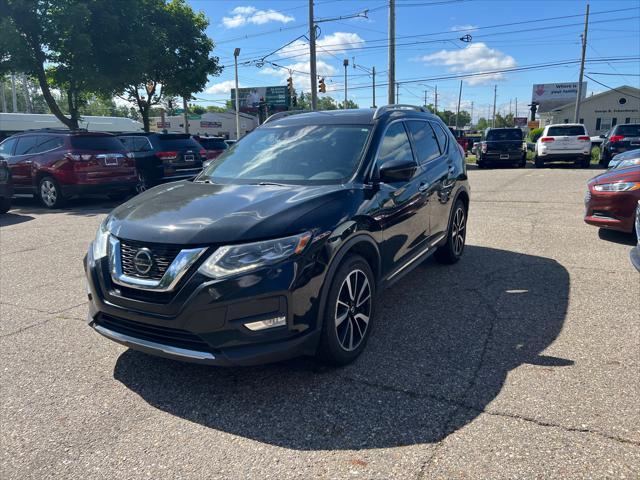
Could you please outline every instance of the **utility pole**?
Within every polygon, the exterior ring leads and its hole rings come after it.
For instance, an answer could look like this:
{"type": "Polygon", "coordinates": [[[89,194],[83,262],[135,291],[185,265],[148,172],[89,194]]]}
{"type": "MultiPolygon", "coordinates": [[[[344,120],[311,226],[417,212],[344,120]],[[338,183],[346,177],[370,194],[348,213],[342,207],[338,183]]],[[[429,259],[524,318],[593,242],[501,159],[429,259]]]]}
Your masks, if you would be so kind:
{"type": "Polygon", "coordinates": [[[424,105],[426,108],[427,104],[427,90],[424,90],[424,105]]]}
{"type": "Polygon", "coordinates": [[[579,123],[580,106],[582,94],[582,86],[584,71],[584,67],[586,51],[587,39],[588,28],[589,8],[589,4],[587,4],[586,8],[584,32],[581,36],[582,42],[582,52],[580,70],[576,101],[574,119],[574,123],[579,123]]]}
{"type": "Polygon", "coordinates": [[[240,131],[239,108],[239,92],[238,69],[238,57],[240,53],[240,48],[235,48],[234,51],[235,76],[235,109],[236,131],[236,140],[240,140],[240,131]]]}
{"type": "Polygon", "coordinates": [[[345,73],[345,77],[344,82],[345,82],[344,95],[344,100],[343,109],[347,109],[348,89],[348,67],[349,63],[348,59],[344,59],[343,62],[344,69],[345,73]]]}
{"type": "Polygon", "coordinates": [[[317,110],[317,85],[316,62],[316,34],[314,16],[314,0],[309,0],[309,23],[310,67],[311,103],[311,110],[313,111],[317,110]]]}
{"type": "Polygon", "coordinates": [[[471,105],[471,123],[473,126],[473,117],[474,107],[474,103],[472,100],[471,105]]]}
{"type": "Polygon", "coordinates": [[[400,87],[400,86],[399,82],[396,82],[396,99],[394,103],[399,103],[400,87]]]}
{"type": "Polygon", "coordinates": [[[395,0],[389,0],[389,19],[388,32],[389,36],[388,59],[388,67],[389,71],[388,76],[388,104],[394,104],[394,86],[396,82],[395,77],[395,0]]]}
{"type": "Polygon", "coordinates": [[[17,98],[16,89],[15,78],[15,74],[12,73],[11,76],[12,99],[13,113],[17,113],[18,110],[17,105],[17,98]]]}
{"type": "Polygon", "coordinates": [[[27,78],[25,74],[21,75],[21,79],[23,88],[23,92],[25,100],[25,107],[26,113],[33,113],[32,110],[32,105],[30,96],[28,88],[27,78]]]}
{"type": "Polygon", "coordinates": [[[437,116],[438,110],[438,97],[437,84],[435,87],[435,103],[434,107],[435,113],[437,116]]]}
{"type": "MultiPolygon", "coordinates": [[[[518,117],[518,100],[516,96],[515,101],[515,117],[518,117]]],[[[515,123],[515,120],[514,121],[515,123]]]]}
{"type": "MultiPolygon", "coordinates": [[[[189,126],[188,111],[188,107],[187,98],[183,96],[183,107],[184,113],[183,111],[184,121],[184,129],[186,134],[189,134],[189,126]]],[[[236,98],[237,96],[238,92],[236,90],[236,98]]]]}
{"type": "Polygon", "coordinates": [[[459,124],[459,120],[460,108],[461,100],[462,86],[463,82],[461,79],[460,84],[459,91],[459,95],[457,107],[456,118],[455,127],[457,131],[459,124]]]}
{"type": "Polygon", "coordinates": [[[497,85],[495,85],[494,88],[494,95],[493,110],[492,127],[495,128],[496,107],[497,89],[497,85]]]}
{"type": "Polygon", "coordinates": [[[372,85],[373,103],[373,107],[376,108],[376,93],[375,74],[376,76],[375,66],[373,66],[372,69],[372,85]]]}

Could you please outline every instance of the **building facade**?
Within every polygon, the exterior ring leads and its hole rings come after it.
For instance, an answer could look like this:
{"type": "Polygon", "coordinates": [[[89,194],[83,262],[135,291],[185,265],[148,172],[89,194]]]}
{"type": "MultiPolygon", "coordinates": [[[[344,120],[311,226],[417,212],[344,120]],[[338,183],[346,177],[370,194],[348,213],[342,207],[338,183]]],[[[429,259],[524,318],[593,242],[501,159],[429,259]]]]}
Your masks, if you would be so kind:
{"type": "MultiPolygon", "coordinates": [[[[222,137],[229,139],[236,139],[236,121],[234,112],[213,112],[200,115],[189,115],[189,133],[195,135],[222,137]]],[[[150,130],[159,132],[165,130],[169,132],[184,132],[184,115],[178,115],[174,116],[165,116],[164,125],[160,117],[150,117],[150,130]]],[[[258,118],[252,115],[240,113],[240,134],[243,136],[258,127],[258,118]]]]}
{"type": "MultiPolygon", "coordinates": [[[[617,124],[640,123],[640,89],[628,86],[624,86],[587,97],[581,102],[579,123],[584,124],[589,134],[593,136],[603,134],[617,124]]],[[[575,101],[545,113],[540,113],[540,126],[562,123],[574,123],[575,101]]]]}

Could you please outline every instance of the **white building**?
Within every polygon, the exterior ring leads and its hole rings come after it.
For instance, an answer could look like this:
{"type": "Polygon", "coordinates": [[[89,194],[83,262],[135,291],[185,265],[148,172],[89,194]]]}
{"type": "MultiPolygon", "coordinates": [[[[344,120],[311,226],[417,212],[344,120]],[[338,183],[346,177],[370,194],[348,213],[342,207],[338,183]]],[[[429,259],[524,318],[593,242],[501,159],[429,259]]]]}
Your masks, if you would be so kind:
{"type": "MultiPolygon", "coordinates": [[[[189,133],[195,135],[205,135],[235,139],[236,137],[236,125],[235,112],[213,112],[200,115],[189,115],[189,133]]],[[[178,115],[174,116],[165,116],[164,125],[160,117],[150,117],[150,131],[161,131],[166,129],[169,132],[184,132],[184,115],[178,115]]],[[[248,114],[240,113],[240,127],[241,137],[258,127],[258,118],[248,114]]]]}
{"type": "MultiPolygon", "coordinates": [[[[605,133],[613,126],[617,124],[640,123],[640,89],[625,85],[608,91],[587,97],[581,102],[579,123],[584,124],[589,134],[593,136],[605,133]]],[[[540,126],[561,123],[574,123],[575,101],[547,112],[540,114],[540,126]]]]}

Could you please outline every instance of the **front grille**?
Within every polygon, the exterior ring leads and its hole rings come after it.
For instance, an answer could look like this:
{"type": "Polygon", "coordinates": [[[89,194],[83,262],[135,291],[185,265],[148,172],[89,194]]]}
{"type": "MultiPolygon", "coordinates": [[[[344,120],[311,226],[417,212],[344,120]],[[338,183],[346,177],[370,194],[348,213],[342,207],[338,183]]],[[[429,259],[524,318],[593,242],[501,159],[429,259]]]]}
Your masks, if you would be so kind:
{"type": "Polygon", "coordinates": [[[125,275],[138,278],[157,280],[161,279],[170,265],[182,248],[173,245],[153,244],[147,244],[140,242],[120,239],[122,270],[125,275]],[[153,261],[151,269],[146,273],[140,273],[136,268],[134,264],[134,258],[138,251],[143,248],[147,248],[150,252],[153,261]]]}
{"type": "Polygon", "coordinates": [[[183,330],[137,322],[111,316],[101,313],[95,323],[116,332],[140,339],[171,346],[198,351],[210,351],[211,347],[198,336],[190,332],[183,330]]]}

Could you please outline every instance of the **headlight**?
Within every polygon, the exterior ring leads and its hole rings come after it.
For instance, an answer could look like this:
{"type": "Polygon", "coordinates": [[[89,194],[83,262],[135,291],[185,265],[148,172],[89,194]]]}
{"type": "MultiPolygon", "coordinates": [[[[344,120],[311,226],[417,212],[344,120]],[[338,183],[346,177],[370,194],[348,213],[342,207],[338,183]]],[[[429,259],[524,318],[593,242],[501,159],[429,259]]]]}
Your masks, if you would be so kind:
{"type": "Polygon", "coordinates": [[[269,240],[247,244],[219,247],[201,266],[198,272],[213,278],[220,278],[252,270],[277,263],[291,256],[301,253],[308,244],[312,235],[308,231],[302,234],[275,240],[269,240]]]}
{"type": "Polygon", "coordinates": [[[640,182],[620,182],[616,183],[612,183],[596,185],[593,187],[595,191],[602,192],[623,192],[635,190],[640,189],[640,182]]]}
{"type": "Polygon", "coordinates": [[[97,231],[93,244],[93,256],[94,260],[98,260],[102,258],[107,256],[109,233],[107,226],[108,220],[109,217],[106,217],[100,225],[97,231]]]}

